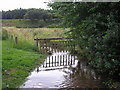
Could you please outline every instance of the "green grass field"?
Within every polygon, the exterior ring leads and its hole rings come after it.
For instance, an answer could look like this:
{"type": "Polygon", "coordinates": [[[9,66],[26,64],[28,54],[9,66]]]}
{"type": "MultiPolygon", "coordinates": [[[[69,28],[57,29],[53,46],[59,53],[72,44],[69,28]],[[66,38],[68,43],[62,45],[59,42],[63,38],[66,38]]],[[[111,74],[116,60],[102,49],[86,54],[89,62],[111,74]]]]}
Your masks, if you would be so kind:
{"type": "Polygon", "coordinates": [[[3,82],[2,81],[3,88],[4,88],[8,86],[8,87],[13,88],[17,87],[22,84],[25,80],[25,78],[30,74],[28,73],[43,61],[45,57],[45,55],[39,54],[41,53],[30,51],[32,52],[20,49],[14,48],[14,45],[12,41],[4,40],[2,42],[3,49],[2,47],[2,66],[3,82]]]}
{"type": "Polygon", "coordinates": [[[41,20],[36,20],[32,21],[28,19],[3,19],[2,21],[2,25],[5,26],[9,27],[13,26],[11,27],[15,26],[13,27],[24,28],[37,28],[48,27],[52,28],[50,27],[62,27],[58,24],[61,24],[59,22],[53,19],[51,20],[45,20],[47,21],[41,20]]]}
{"type": "Polygon", "coordinates": [[[41,27],[45,25],[45,22],[43,21],[37,21],[33,23],[29,20],[27,19],[23,20],[25,19],[4,19],[6,20],[2,20],[2,25],[5,26],[9,26],[22,27],[26,27],[24,28],[30,27],[28,28],[37,27],[35,28],[41,27]]]}

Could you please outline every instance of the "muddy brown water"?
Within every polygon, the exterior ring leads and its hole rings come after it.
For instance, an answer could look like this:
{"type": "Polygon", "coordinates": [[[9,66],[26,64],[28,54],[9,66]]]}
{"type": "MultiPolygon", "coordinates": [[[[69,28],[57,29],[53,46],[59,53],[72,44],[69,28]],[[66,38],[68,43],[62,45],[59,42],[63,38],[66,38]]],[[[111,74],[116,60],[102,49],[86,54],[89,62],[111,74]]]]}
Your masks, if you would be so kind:
{"type": "Polygon", "coordinates": [[[26,82],[24,82],[24,84],[19,88],[104,88],[104,85],[102,84],[101,77],[96,75],[95,71],[88,66],[84,60],[78,60],[77,56],[73,55],[71,55],[68,51],[64,50],[65,51],[54,50],[51,56],[50,54],[39,67],[35,68],[35,70],[33,70],[27,78],[26,82]]]}

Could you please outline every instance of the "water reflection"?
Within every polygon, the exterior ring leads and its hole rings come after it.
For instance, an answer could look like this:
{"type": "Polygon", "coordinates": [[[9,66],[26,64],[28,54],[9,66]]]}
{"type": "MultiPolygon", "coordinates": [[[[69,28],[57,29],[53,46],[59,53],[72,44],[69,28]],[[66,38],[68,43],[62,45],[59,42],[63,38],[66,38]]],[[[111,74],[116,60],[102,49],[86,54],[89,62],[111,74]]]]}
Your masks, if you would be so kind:
{"type": "Polygon", "coordinates": [[[100,76],[97,76],[93,69],[90,68],[84,60],[77,60],[77,56],[75,56],[71,55],[68,51],[64,50],[58,50],[50,48],[49,49],[53,51],[52,54],[53,55],[48,56],[40,67],[38,67],[32,72],[31,72],[30,76],[27,77],[28,80],[20,87],[23,88],[101,88],[105,87],[101,84],[101,80],[100,76]]]}
{"type": "Polygon", "coordinates": [[[65,66],[74,65],[75,63],[75,58],[74,60],[75,57],[71,55],[67,55],[63,54],[64,55],[52,55],[48,57],[47,58],[42,65],[42,67],[47,68],[48,67],[52,67],[65,66]]]}
{"type": "Polygon", "coordinates": [[[41,66],[36,69],[37,73],[39,71],[45,71],[59,69],[67,68],[73,66],[74,66],[77,64],[77,60],[75,61],[76,56],[70,55],[68,51],[66,52],[67,51],[63,51],[61,52],[53,52],[53,54],[47,57],[41,66]],[[75,63],[76,61],[76,64],[75,63]]]}
{"type": "Polygon", "coordinates": [[[60,85],[60,87],[71,88],[104,88],[106,87],[102,84],[101,79],[101,77],[96,75],[96,74],[93,69],[92,69],[88,66],[87,65],[85,61],[83,60],[82,62],[82,60],[78,62],[77,67],[70,67],[69,70],[65,71],[67,70],[63,70],[63,73],[64,71],[67,75],[64,76],[65,80],[64,78],[64,83],[63,81],[60,85]]]}

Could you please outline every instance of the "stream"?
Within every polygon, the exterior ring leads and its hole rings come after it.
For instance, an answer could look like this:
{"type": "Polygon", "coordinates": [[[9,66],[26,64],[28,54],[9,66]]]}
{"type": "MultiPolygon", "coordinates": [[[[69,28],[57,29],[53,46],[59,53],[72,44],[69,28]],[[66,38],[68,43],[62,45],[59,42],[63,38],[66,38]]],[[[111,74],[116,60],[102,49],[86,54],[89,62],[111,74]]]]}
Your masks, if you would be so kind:
{"type": "Polygon", "coordinates": [[[96,75],[95,71],[87,65],[87,64],[85,60],[78,60],[77,56],[73,55],[70,54],[69,51],[63,50],[64,51],[54,50],[53,51],[52,55],[49,55],[40,66],[35,68],[30,74],[27,78],[26,82],[19,88],[104,88],[104,85],[102,84],[101,77],[96,75]]]}

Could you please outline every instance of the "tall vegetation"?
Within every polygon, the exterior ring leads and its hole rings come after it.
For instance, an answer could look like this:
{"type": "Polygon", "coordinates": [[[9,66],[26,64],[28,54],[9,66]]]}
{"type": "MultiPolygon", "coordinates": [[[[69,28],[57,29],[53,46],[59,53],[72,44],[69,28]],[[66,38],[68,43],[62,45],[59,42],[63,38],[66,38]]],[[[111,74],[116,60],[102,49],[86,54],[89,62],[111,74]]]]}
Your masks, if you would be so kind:
{"type": "Polygon", "coordinates": [[[51,10],[38,9],[32,8],[28,9],[24,9],[20,8],[20,9],[11,10],[7,11],[2,11],[2,19],[25,19],[23,18],[32,19],[50,19],[52,16],[51,12],[49,11],[51,10]]]}
{"type": "Polygon", "coordinates": [[[111,3],[113,2],[105,3],[97,3],[95,2],[91,3],[85,2],[87,3],[69,2],[55,2],[51,4],[48,4],[54,9],[52,10],[56,11],[56,15],[60,16],[61,20],[63,20],[65,27],[69,27],[71,29],[68,33],[68,37],[69,36],[74,38],[74,42],[85,52],[84,55],[88,60],[89,64],[95,68],[100,73],[105,75],[110,78],[120,80],[120,49],[119,51],[120,45],[120,34],[119,25],[120,25],[119,21],[118,21],[120,17],[118,13],[119,12],[120,3],[111,3]]]}

